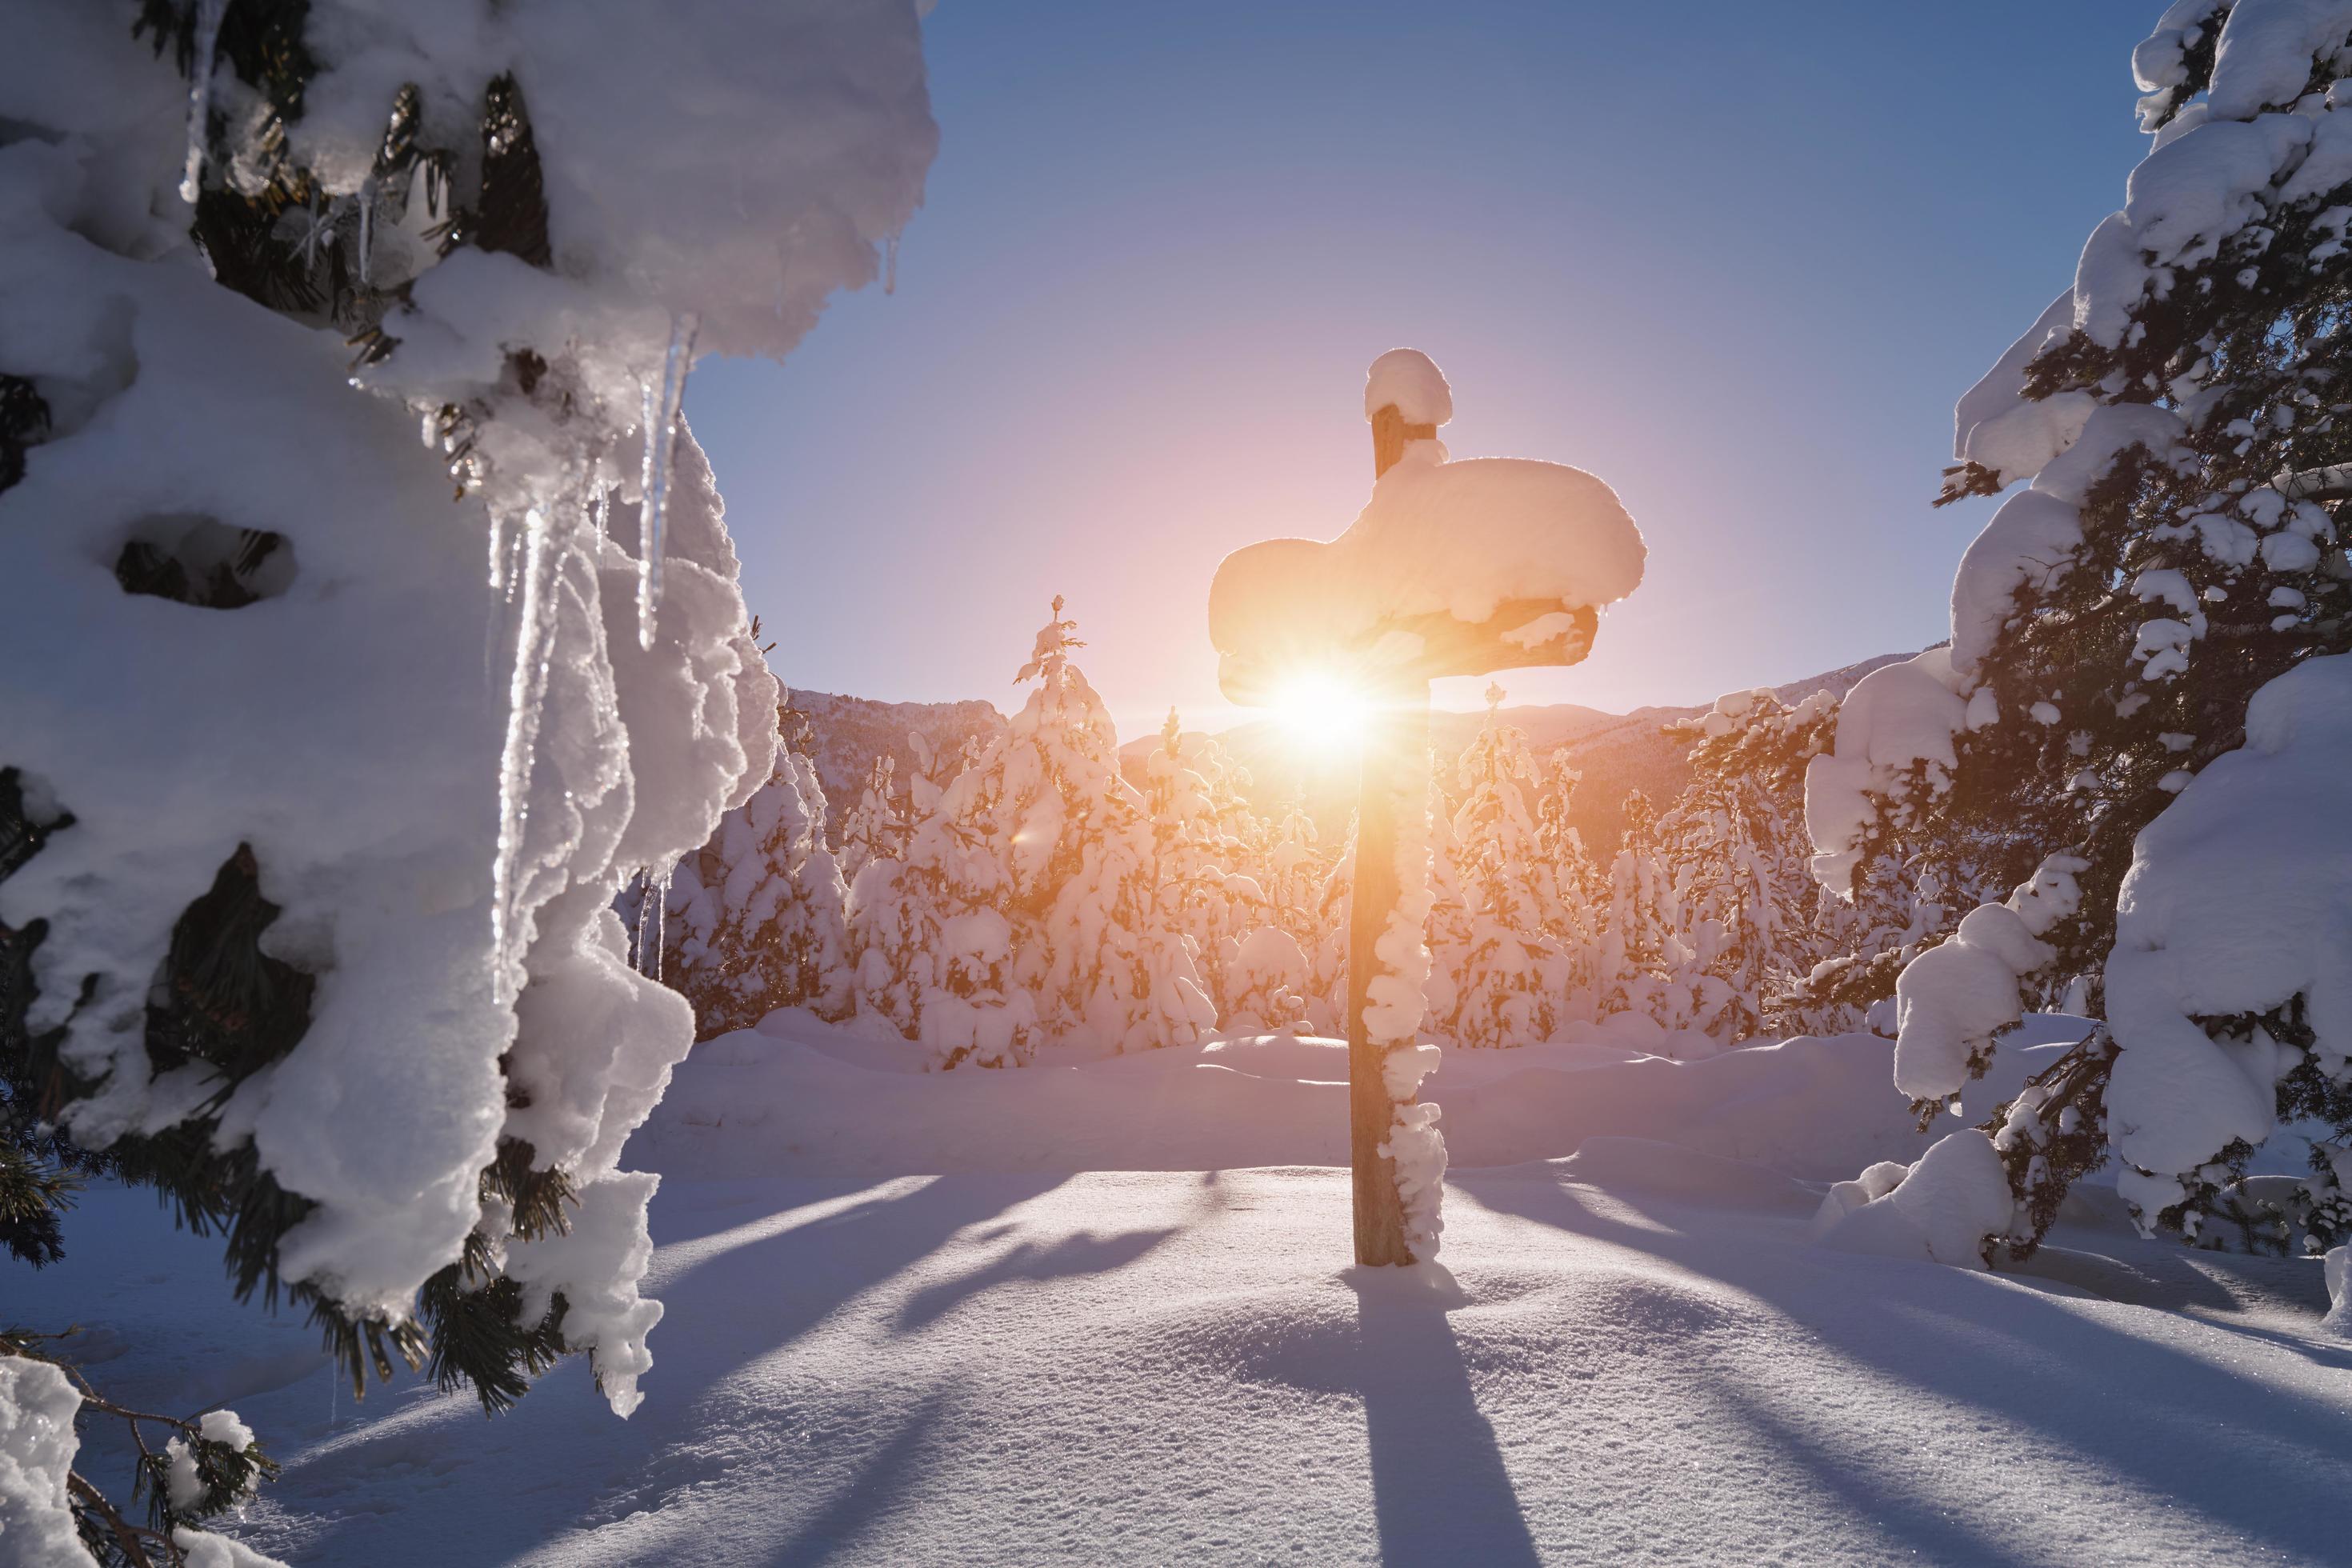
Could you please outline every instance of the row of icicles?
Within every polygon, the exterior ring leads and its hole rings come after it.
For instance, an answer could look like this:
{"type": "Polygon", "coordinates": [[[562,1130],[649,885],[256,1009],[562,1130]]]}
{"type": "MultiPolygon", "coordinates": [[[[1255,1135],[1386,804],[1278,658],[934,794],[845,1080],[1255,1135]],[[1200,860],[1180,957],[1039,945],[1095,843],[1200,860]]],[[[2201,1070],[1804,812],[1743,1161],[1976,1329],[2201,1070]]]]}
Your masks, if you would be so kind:
{"type": "MultiPolygon", "coordinates": [[[[499,770],[499,828],[493,870],[492,961],[501,995],[512,998],[520,955],[514,951],[519,911],[516,876],[529,823],[529,794],[555,638],[553,573],[572,546],[575,530],[589,510],[541,505],[525,512],[522,533],[509,545],[494,512],[490,531],[489,582],[517,611],[514,652],[509,688],[509,715],[499,770]]],[[[641,384],[641,526],[638,555],[637,629],[641,650],[653,647],[662,591],[667,510],[673,485],[678,419],[699,319],[691,311],[674,317],[657,384],[651,377],[641,384]]],[[[640,908],[636,947],[637,963],[649,976],[659,979],[662,911],[669,878],[641,877],[648,889],[640,908]],[[646,942],[648,910],[653,926],[651,944],[646,942]]],[[[608,531],[612,491],[600,461],[590,471],[594,526],[600,536],[608,531]]]]}
{"type": "MultiPolygon", "coordinates": [[[[493,967],[501,994],[511,998],[517,955],[511,952],[517,914],[515,877],[528,824],[529,792],[553,647],[552,572],[572,542],[570,525],[551,517],[551,509],[538,505],[526,511],[522,533],[509,544],[495,514],[490,527],[488,580],[511,606],[520,599],[499,782],[499,827],[493,876],[493,967]],[[510,547],[521,559],[508,561],[510,547]]],[[[653,647],[661,595],[668,500],[672,488],[677,425],[698,325],[697,313],[674,315],[659,378],[641,382],[641,525],[637,597],[639,646],[648,652],[653,647]]],[[[181,198],[193,205],[200,195],[218,36],[229,0],[196,0],[181,198]]],[[[634,944],[635,965],[651,978],[660,978],[668,873],[657,879],[646,870],[634,944]]],[[[373,176],[359,195],[358,270],[363,284],[369,277],[373,199],[373,176]]],[[[592,477],[596,531],[608,532],[610,496],[600,460],[592,477]]],[[[315,215],[305,245],[314,250],[330,233],[324,214],[315,215]]],[[[886,292],[896,291],[897,237],[889,238],[886,292]]]]}

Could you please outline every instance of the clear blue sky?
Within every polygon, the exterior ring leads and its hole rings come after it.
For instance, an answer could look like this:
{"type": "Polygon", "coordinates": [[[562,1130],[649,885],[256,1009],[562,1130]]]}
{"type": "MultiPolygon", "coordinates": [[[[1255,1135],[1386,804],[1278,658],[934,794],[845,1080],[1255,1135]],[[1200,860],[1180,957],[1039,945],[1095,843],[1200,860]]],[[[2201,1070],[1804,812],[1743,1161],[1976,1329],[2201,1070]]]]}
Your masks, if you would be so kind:
{"type": "Polygon", "coordinates": [[[2127,57],[2161,6],[2151,0],[1758,4],[1127,4],[947,0],[925,23],[940,153],[901,253],[898,290],[843,297],[786,363],[705,361],[688,405],[725,492],[751,603],[779,644],[771,659],[786,683],[893,700],[1016,699],[1010,679],[1058,591],[1091,645],[1080,660],[1129,734],[1178,702],[1190,719],[1222,724],[1204,616],[1210,574],[1228,550],[1272,534],[1334,535],[1354,516],[1370,481],[1361,375],[1376,353],[1404,342],[1430,352],[1454,383],[1454,454],[1545,457],[1591,468],[1616,486],[1650,542],[1645,585],[1608,616],[1587,665],[1508,678],[1514,702],[1685,703],[1938,638],[1953,568],[1986,503],[1930,511],[1956,398],[2058,291],[2140,153],[2127,57]]]}

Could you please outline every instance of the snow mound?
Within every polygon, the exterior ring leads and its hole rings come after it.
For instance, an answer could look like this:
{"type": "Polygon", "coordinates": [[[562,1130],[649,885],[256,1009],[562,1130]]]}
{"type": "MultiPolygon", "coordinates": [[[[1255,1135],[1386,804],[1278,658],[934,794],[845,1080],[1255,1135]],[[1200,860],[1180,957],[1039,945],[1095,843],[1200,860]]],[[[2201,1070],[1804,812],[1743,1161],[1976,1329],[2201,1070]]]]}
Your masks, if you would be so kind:
{"type": "Polygon", "coordinates": [[[1999,1154],[1987,1136],[1972,1129],[1947,1135],[1907,1168],[1884,1163],[1866,1169],[1859,1178],[1836,1184],[1823,1201],[1814,1225],[1823,1245],[1843,1250],[1917,1258],[1982,1270],[1987,1240],[2009,1230],[2015,1205],[1999,1154]]]}

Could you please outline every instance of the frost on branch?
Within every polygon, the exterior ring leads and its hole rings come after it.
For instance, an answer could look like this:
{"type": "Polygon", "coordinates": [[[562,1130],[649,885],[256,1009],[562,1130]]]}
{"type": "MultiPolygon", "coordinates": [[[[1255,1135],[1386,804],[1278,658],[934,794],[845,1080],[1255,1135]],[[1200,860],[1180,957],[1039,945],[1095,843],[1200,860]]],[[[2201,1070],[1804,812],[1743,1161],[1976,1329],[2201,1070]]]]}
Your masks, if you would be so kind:
{"type": "Polygon", "coordinates": [[[0,118],[15,128],[0,166],[0,371],[47,413],[6,425],[24,477],[0,492],[0,659],[42,675],[0,693],[0,771],[40,844],[0,885],[0,941],[30,978],[0,1021],[0,1070],[58,1106],[62,1130],[226,1228],[235,1288],[282,1287],[326,1326],[350,1370],[423,1359],[502,1404],[565,1342],[593,1348],[616,1405],[628,1402],[649,1320],[629,1262],[651,1182],[618,1171],[619,1152],[692,1038],[686,1005],[630,969],[612,894],[636,869],[671,865],[770,773],[776,689],[751,640],[718,493],[688,432],[639,463],[695,348],[782,354],[831,292],[874,278],[877,241],[905,226],[933,149],[915,17],[899,5],[450,5],[417,11],[317,0],[204,42],[223,7],[145,7],[146,40],[116,6],[39,7],[30,47],[56,70],[0,73],[0,118]],[[656,635],[640,642],[639,582],[660,574],[656,635]],[[679,128],[730,156],[682,155],[679,128]],[[530,1290],[500,1265],[530,1258],[530,1290]]]}

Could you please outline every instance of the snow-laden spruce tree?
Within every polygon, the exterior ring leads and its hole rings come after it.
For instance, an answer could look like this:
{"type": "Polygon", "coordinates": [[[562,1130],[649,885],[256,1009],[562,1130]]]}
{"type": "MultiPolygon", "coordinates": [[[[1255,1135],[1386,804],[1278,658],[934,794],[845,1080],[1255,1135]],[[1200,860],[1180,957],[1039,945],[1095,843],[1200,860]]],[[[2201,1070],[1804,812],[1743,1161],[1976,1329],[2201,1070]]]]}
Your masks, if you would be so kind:
{"type": "Polygon", "coordinates": [[[832,291],[874,277],[877,244],[908,222],[934,149],[916,19],[904,4],[444,5],[409,9],[341,0],[94,0],[12,5],[0,36],[0,662],[20,675],[0,687],[0,1123],[13,1166],[79,1163],[160,1189],[189,1226],[222,1237],[232,1289],[284,1293],[320,1324],[354,1380],[405,1359],[501,1406],[558,1352],[585,1349],[614,1408],[633,1408],[658,1305],[639,1298],[652,1177],[618,1169],[619,1152],[692,1039],[686,1004],[630,970],[612,896],[635,869],[674,862],[770,773],[776,689],[750,636],[716,489],[677,410],[696,353],[785,353],[832,291]]]}
{"type": "Polygon", "coordinates": [[[1151,826],[1143,796],[1120,775],[1115,731],[1097,696],[1070,658],[1081,643],[1058,598],[1015,682],[1037,684],[1003,731],[968,756],[913,828],[904,861],[869,861],[850,892],[849,926],[858,1008],[928,1046],[936,1067],[1021,1065],[1044,1039],[1113,1052],[1190,1042],[1216,1017],[1180,931],[1160,910],[1151,826]]]}
{"type": "Polygon", "coordinates": [[[1601,971],[1601,923],[1607,900],[1602,876],[1572,817],[1575,792],[1583,778],[1566,747],[1557,747],[1541,761],[1537,784],[1535,851],[1557,896],[1550,916],[1557,922],[1552,931],[1565,965],[1561,1016],[1570,1021],[1591,1022],[1595,1016],[1601,971]]]}
{"type": "Polygon", "coordinates": [[[1644,792],[1635,788],[1623,799],[1623,836],[1612,859],[1602,889],[1607,900],[1596,962],[1598,1017],[1629,1013],[1664,1024],[1680,1016],[1669,991],[1669,981],[1686,966],[1688,952],[1677,937],[1678,913],[1658,831],[1659,815],[1644,792]]]}
{"type": "Polygon", "coordinates": [[[1688,997],[1688,1024],[1729,1045],[1753,1037],[1793,975],[1809,973],[1823,952],[1823,891],[1811,877],[1802,816],[1804,768],[1811,757],[1827,747],[1836,709],[1835,699],[1820,692],[1791,707],[1767,689],[1720,697],[1706,714],[1669,728],[1691,742],[1692,781],[1656,828],[1671,884],[1680,939],[1691,954],[1682,988],[1688,997]]]}
{"type": "Polygon", "coordinates": [[[1244,979],[1234,967],[1251,933],[1276,921],[1260,874],[1265,831],[1240,792],[1248,780],[1212,736],[1184,732],[1171,708],[1157,748],[1146,758],[1146,799],[1154,853],[1155,913],[1184,938],[1202,986],[1220,1016],[1230,1011],[1244,979]]]}
{"type": "Polygon", "coordinates": [[[1992,493],[2023,480],[1966,552],[1953,589],[1952,646],[1868,677],[1847,699],[1833,755],[1815,760],[1807,805],[1832,881],[1845,876],[1910,776],[1929,781],[1900,804],[1931,829],[1942,897],[2018,884],[1901,972],[1895,1082],[1924,1112],[1958,1104],[2021,1009],[2070,993],[2099,1026],[1969,1139],[1992,1149],[1946,1162],[1971,1182],[2007,1177],[1989,1244],[2030,1251],[2074,1178],[2112,1158],[2139,1222],[2202,1241],[2333,1244],[2343,1233],[2337,1146],[2323,1144],[2304,1192],[2280,1204],[2239,1185],[2249,1155],[2284,1118],[2309,1117],[2352,1129],[2343,749],[2352,592],[2335,513],[2352,487],[2352,344],[2347,342],[2352,168],[2352,10],[2299,0],[2183,0],[2134,53],[2151,152],[2131,174],[2125,205],[2090,236],[2073,285],[1960,403],[1948,494],[1992,493]]]}
{"type": "Polygon", "coordinates": [[[1570,965],[1555,934],[1569,923],[1553,864],[1538,842],[1538,826],[1528,796],[1538,774],[1523,731],[1498,720],[1503,689],[1490,682],[1486,720],[1457,761],[1454,773],[1460,794],[1451,822],[1454,868],[1462,886],[1469,938],[1459,952],[1441,955],[1457,964],[1451,1035],[1461,1046],[1517,1046],[1548,1039],[1561,1021],[1570,989],[1570,965]]]}
{"type": "Polygon", "coordinates": [[[1271,830],[1263,879],[1275,922],[1299,944],[1307,965],[1301,991],[1306,1026],[1319,1035],[1332,1036],[1344,1026],[1346,1002],[1347,917],[1351,886],[1350,835],[1335,853],[1322,848],[1315,822],[1300,802],[1291,801],[1271,830]]]}
{"type": "Polygon", "coordinates": [[[843,816],[835,860],[845,883],[854,882],[859,871],[871,860],[903,857],[908,831],[906,805],[895,785],[895,759],[887,755],[875,758],[857,799],[843,816]]]}
{"type": "Polygon", "coordinates": [[[927,1046],[935,1066],[1015,1066],[1030,1060],[1041,1034],[1034,996],[1013,979],[1006,875],[999,849],[996,806],[1001,781],[969,766],[941,787],[924,771],[910,781],[919,814],[910,828],[903,858],[869,858],[848,889],[846,930],[855,1011],[927,1046]]]}
{"type": "Polygon", "coordinates": [[[1215,1015],[1181,935],[1161,908],[1147,804],[1120,773],[1116,731],[1098,697],[1070,658],[1080,642],[1058,596],[1015,683],[1037,682],[1027,701],[971,769],[994,780],[1010,899],[1019,919],[1019,975],[1036,997],[1040,1018],[1056,1036],[1122,1052],[1190,1041],[1215,1025],[1215,1015]]]}
{"type": "Polygon", "coordinates": [[[830,1018],[844,1016],[850,1005],[851,978],[846,949],[846,887],[834,855],[825,847],[827,802],[806,747],[786,742],[768,782],[741,805],[725,814],[709,842],[673,868],[667,889],[660,976],[693,1005],[698,1040],[752,1025],[777,1008],[804,1006],[830,1018]]]}

